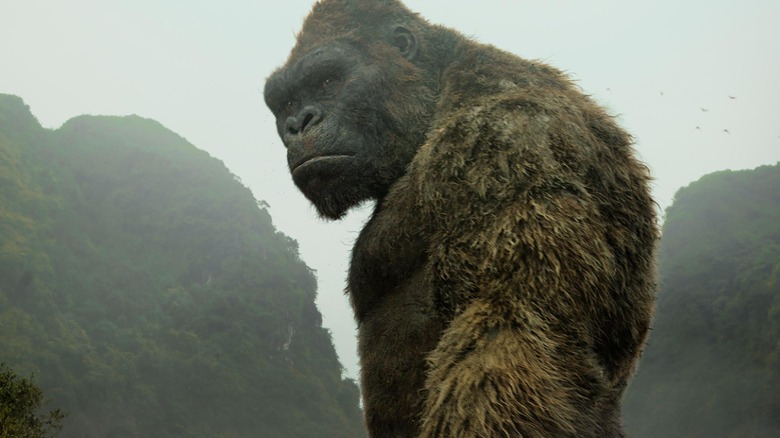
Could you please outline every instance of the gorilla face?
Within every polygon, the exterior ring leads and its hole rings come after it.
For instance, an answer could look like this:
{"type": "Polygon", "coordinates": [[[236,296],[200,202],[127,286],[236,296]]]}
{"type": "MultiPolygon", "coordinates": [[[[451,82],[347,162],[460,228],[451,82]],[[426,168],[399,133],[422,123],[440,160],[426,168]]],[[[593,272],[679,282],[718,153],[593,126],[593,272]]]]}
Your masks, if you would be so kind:
{"type": "Polygon", "coordinates": [[[425,129],[406,120],[412,118],[418,121],[423,119],[415,109],[421,99],[419,90],[416,96],[410,96],[407,90],[417,82],[414,67],[394,44],[362,45],[338,41],[315,47],[292,59],[269,77],[265,89],[265,101],[276,117],[277,130],[287,150],[288,165],[295,184],[316,207],[321,216],[337,220],[351,208],[368,199],[377,199],[384,196],[393,182],[402,175],[424,136],[425,129]],[[412,105],[404,102],[414,98],[412,105]]]}
{"type": "Polygon", "coordinates": [[[338,219],[350,208],[366,199],[381,195],[383,182],[374,177],[389,165],[385,157],[390,153],[384,133],[388,131],[388,122],[381,112],[381,98],[376,91],[378,83],[376,68],[364,64],[356,51],[345,45],[331,45],[313,50],[272,75],[266,84],[265,93],[266,102],[276,117],[277,130],[287,150],[288,165],[295,183],[324,217],[338,219]]]}

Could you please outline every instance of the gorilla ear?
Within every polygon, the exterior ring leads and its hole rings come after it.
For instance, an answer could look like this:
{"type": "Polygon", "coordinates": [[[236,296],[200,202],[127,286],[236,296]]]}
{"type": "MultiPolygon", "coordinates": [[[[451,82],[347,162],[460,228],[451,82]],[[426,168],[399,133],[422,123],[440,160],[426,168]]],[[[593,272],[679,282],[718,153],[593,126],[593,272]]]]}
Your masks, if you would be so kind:
{"type": "Polygon", "coordinates": [[[411,61],[417,54],[418,47],[416,35],[406,27],[402,25],[396,25],[392,30],[392,45],[396,47],[405,58],[411,61]]]}

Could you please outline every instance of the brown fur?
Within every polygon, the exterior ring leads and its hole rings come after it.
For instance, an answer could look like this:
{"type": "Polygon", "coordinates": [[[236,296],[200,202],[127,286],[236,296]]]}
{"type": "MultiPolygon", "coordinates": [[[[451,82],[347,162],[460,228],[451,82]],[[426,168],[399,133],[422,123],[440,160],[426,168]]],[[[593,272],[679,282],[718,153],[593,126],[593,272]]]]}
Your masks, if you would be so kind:
{"type": "Polygon", "coordinates": [[[649,194],[647,169],[634,158],[630,137],[603,111],[556,69],[469,40],[451,30],[429,24],[393,0],[326,0],[317,4],[305,24],[288,66],[315,47],[346,41],[360,48],[367,65],[383,64],[394,86],[379,107],[411,133],[393,142],[395,148],[414,152],[406,170],[379,195],[376,210],[356,242],[349,277],[349,291],[359,325],[359,346],[367,424],[372,437],[621,437],[620,400],[643,347],[654,306],[654,252],[657,234],[654,205],[649,194]],[[416,33],[420,53],[409,61],[395,54],[383,30],[399,23],[416,33]]]}

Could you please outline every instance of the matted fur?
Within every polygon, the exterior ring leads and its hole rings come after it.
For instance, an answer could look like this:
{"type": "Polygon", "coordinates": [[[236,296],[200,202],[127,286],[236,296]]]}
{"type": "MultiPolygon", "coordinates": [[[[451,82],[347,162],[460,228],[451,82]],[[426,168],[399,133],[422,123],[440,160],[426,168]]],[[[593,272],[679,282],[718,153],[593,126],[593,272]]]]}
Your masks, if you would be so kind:
{"type": "Polygon", "coordinates": [[[361,376],[367,424],[372,437],[621,437],[620,400],[642,350],[652,316],[655,290],[654,252],[658,233],[647,168],[635,158],[629,134],[557,69],[467,39],[455,31],[430,24],[394,0],[327,0],[317,3],[307,19],[287,66],[314,48],[345,43],[359,50],[366,65],[385,65],[395,84],[383,101],[375,103],[376,111],[410,133],[388,141],[400,153],[411,150],[411,160],[401,175],[380,194],[374,214],[361,233],[353,250],[348,289],[358,323],[361,376]],[[399,24],[413,31],[420,54],[408,60],[394,53],[390,30],[399,24]]]}

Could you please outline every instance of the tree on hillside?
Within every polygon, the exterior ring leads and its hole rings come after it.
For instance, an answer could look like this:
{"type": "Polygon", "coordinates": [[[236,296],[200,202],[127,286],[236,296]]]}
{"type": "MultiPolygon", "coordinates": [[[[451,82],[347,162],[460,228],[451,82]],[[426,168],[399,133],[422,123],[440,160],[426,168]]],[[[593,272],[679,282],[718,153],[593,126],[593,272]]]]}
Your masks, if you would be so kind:
{"type": "Polygon", "coordinates": [[[4,364],[0,364],[0,438],[33,438],[53,436],[61,429],[61,420],[66,416],[58,408],[44,414],[38,413],[43,401],[43,391],[29,379],[19,377],[9,368],[4,364]]]}

